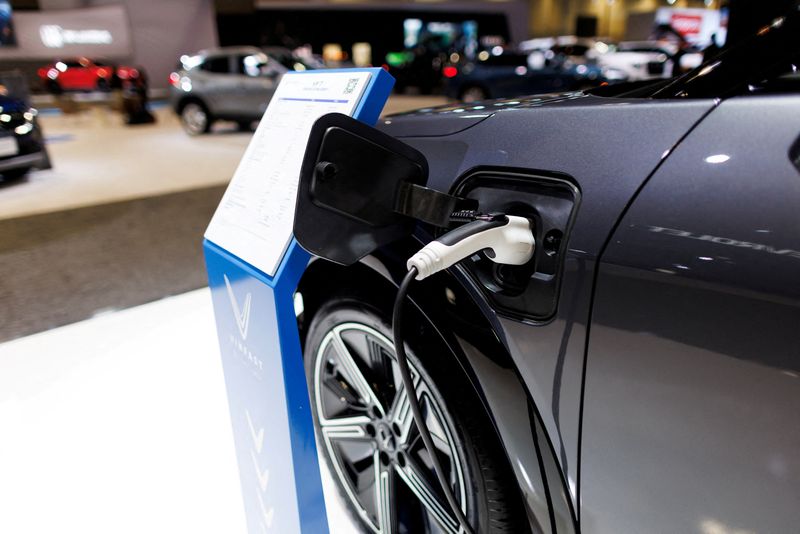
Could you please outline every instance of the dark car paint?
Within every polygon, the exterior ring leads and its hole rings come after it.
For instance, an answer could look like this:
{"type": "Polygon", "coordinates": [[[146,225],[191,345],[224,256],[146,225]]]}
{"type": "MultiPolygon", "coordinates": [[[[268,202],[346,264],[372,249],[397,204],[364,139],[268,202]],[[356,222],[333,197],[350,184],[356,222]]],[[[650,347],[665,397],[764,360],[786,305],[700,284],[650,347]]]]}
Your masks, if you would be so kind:
{"type": "Polygon", "coordinates": [[[800,523],[800,356],[797,349],[800,330],[800,174],[790,161],[790,148],[800,135],[800,96],[748,97],[726,100],[695,129],[660,168],[626,214],[604,254],[598,278],[587,364],[581,476],[582,522],[584,532],[635,532],[646,526],[653,532],[796,532],[800,523]]]}
{"type": "MultiPolygon", "coordinates": [[[[480,168],[566,177],[580,190],[581,202],[569,237],[557,313],[547,322],[522,321],[500,315],[461,266],[411,296],[451,341],[452,349],[492,416],[526,504],[534,532],[791,532],[797,526],[797,385],[796,331],[798,327],[796,259],[800,176],[791,161],[800,128],[796,123],[797,97],[743,97],[719,104],[716,99],[664,100],[609,98],[575,93],[425,110],[388,118],[380,127],[426,154],[430,168],[429,187],[452,192],[465,174],[480,168]],[[490,332],[481,336],[445,317],[447,306],[426,296],[455,290],[458,315],[473,307],[490,332]],[[717,176],[707,176],[707,155],[733,155],[717,176]],[[713,267],[688,262],[707,246],[715,245],[713,267]],[[759,228],[782,232],[763,240],[752,236],[759,228]],[[667,273],[653,270],[676,264],[690,267],[667,273]]],[[[413,243],[386,250],[366,264],[396,282],[413,243]]],[[[432,238],[422,231],[421,242],[432,238]]]]}
{"type": "MultiPolygon", "coordinates": [[[[404,137],[431,112],[389,118],[382,128],[404,140],[427,156],[430,168],[429,186],[441,190],[453,190],[460,176],[477,167],[538,170],[568,175],[581,192],[583,200],[571,234],[557,316],[546,323],[526,323],[501,317],[489,306],[464,272],[456,270],[458,278],[481,308],[512,359],[529,398],[539,415],[566,482],[551,485],[551,494],[564,491],[572,508],[577,508],[579,440],[584,355],[592,289],[593,270],[600,251],[622,210],[644,181],[687,132],[715,106],[714,101],[662,102],[600,98],[579,93],[492,104],[492,115],[455,134],[437,137],[404,137]]],[[[497,428],[508,448],[531,441],[530,428],[500,423],[497,428]]],[[[487,399],[504,398],[507,386],[475,373],[477,383],[487,399]]],[[[511,461],[521,487],[531,487],[524,472],[531,465],[514,456],[511,461]]],[[[533,490],[525,492],[531,513],[541,506],[533,490]]],[[[461,114],[451,113],[441,120],[459,123],[461,114]]],[[[468,347],[461,347],[467,353],[475,352],[468,347]]]]}

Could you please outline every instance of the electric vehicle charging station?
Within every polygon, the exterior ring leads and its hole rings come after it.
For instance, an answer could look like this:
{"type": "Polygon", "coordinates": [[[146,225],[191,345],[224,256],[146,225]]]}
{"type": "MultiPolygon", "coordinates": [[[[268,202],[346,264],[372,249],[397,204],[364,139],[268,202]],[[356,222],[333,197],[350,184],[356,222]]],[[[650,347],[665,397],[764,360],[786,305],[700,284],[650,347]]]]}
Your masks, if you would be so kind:
{"type": "MultiPolygon", "coordinates": [[[[403,335],[403,305],[410,285],[482,251],[495,264],[524,265],[532,259],[535,246],[532,222],[524,217],[478,211],[478,202],[427,188],[428,160],[414,148],[364,123],[376,121],[393,82],[381,68],[286,76],[277,90],[207,230],[205,249],[248,523],[251,532],[326,532],[327,524],[312,419],[295,312],[294,293],[311,254],[342,265],[351,265],[384,245],[411,235],[419,222],[448,231],[408,258],[406,275],[398,285],[392,321],[393,342],[404,390],[415,391],[403,335]]],[[[407,396],[409,408],[459,532],[472,534],[464,502],[454,496],[439,460],[416,394],[407,396]]],[[[394,522],[393,504],[382,500],[378,516],[382,532],[394,522]]]]}
{"type": "Polygon", "coordinates": [[[375,124],[394,84],[393,78],[381,68],[310,71],[285,75],[206,233],[203,244],[218,333],[247,522],[249,532],[322,533],[329,531],[293,299],[294,290],[311,256],[291,236],[298,168],[309,130],[316,118],[331,111],[346,113],[367,124],[375,124]]]}

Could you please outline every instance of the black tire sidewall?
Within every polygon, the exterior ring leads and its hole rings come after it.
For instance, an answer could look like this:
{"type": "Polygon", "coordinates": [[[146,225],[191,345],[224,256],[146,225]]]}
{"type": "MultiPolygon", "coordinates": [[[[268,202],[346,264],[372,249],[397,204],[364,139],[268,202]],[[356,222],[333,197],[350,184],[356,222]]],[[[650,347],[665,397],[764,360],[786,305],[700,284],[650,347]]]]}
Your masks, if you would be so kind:
{"type": "Polygon", "coordinates": [[[20,180],[24,177],[30,172],[31,168],[26,166],[25,168],[21,168],[13,169],[0,173],[0,183],[7,183],[15,181],[20,180]]]}
{"type": "Polygon", "coordinates": [[[49,80],[46,85],[48,92],[55,95],[60,95],[64,92],[62,87],[57,81],[53,80],[49,80]]]}

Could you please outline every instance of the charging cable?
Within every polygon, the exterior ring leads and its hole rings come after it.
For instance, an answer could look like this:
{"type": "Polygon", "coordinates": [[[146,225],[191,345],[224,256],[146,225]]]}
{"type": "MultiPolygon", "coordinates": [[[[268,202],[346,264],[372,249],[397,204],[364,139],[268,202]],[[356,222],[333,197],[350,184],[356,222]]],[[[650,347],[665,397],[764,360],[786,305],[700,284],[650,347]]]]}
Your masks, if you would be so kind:
{"type": "Polygon", "coordinates": [[[392,326],[395,350],[401,378],[404,385],[412,414],[446,499],[465,534],[474,533],[451,489],[441,465],[429,431],[426,426],[410,373],[403,337],[403,306],[410,285],[414,279],[421,280],[483,250],[491,260],[501,264],[521,265],[528,262],[533,256],[535,242],[529,219],[521,217],[494,214],[490,215],[476,215],[474,220],[447,233],[424,247],[407,261],[408,272],[400,284],[394,305],[392,326]]]}

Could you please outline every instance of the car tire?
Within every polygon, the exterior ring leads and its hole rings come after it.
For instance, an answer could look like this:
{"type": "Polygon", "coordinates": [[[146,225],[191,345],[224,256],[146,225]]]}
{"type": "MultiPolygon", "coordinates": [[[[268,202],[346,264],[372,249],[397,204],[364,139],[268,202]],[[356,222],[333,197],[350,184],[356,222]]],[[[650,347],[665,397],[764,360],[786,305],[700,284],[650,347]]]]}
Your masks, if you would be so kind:
{"type": "MultiPolygon", "coordinates": [[[[403,391],[396,365],[388,316],[366,298],[347,295],[331,299],[318,310],[309,326],[305,347],[305,363],[318,444],[338,488],[351,513],[366,532],[416,533],[431,532],[459,532],[458,525],[443,496],[406,403],[400,402],[403,391]],[[344,417],[359,423],[346,427],[344,417]],[[374,480],[381,480],[381,488],[388,491],[379,491],[374,480]],[[388,493],[393,497],[382,499],[388,493]]],[[[493,429],[478,399],[468,393],[469,383],[442,360],[442,354],[424,339],[408,339],[408,356],[423,412],[440,448],[440,460],[452,482],[451,488],[465,509],[465,514],[476,532],[489,534],[529,532],[516,484],[493,429]],[[433,358],[423,362],[419,356],[428,351],[433,358]]]]}
{"type": "Polygon", "coordinates": [[[0,173],[0,181],[7,183],[21,179],[29,173],[31,169],[29,166],[24,168],[20,168],[8,170],[0,173]]]}
{"type": "Polygon", "coordinates": [[[483,88],[479,86],[469,86],[463,89],[462,89],[459,95],[459,100],[463,102],[468,102],[468,103],[481,101],[489,98],[488,92],[483,88]]]}
{"type": "Polygon", "coordinates": [[[111,87],[108,80],[104,78],[98,78],[96,84],[96,89],[101,92],[107,92],[111,90],[111,87]]]}
{"type": "Polygon", "coordinates": [[[198,101],[190,101],[182,106],[180,113],[181,123],[185,131],[190,135],[194,136],[204,134],[209,132],[213,121],[209,112],[205,105],[198,101]]]}
{"type": "Polygon", "coordinates": [[[58,95],[63,94],[63,89],[57,81],[53,80],[47,80],[46,87],[48,92],[54,95],[58,95]]]}
{"type": "Polygon", "coordinates": [[[237,127],[239,131],[244,132],[252,132],[253,130],[253,121],[237,121],[237,127]]]}

